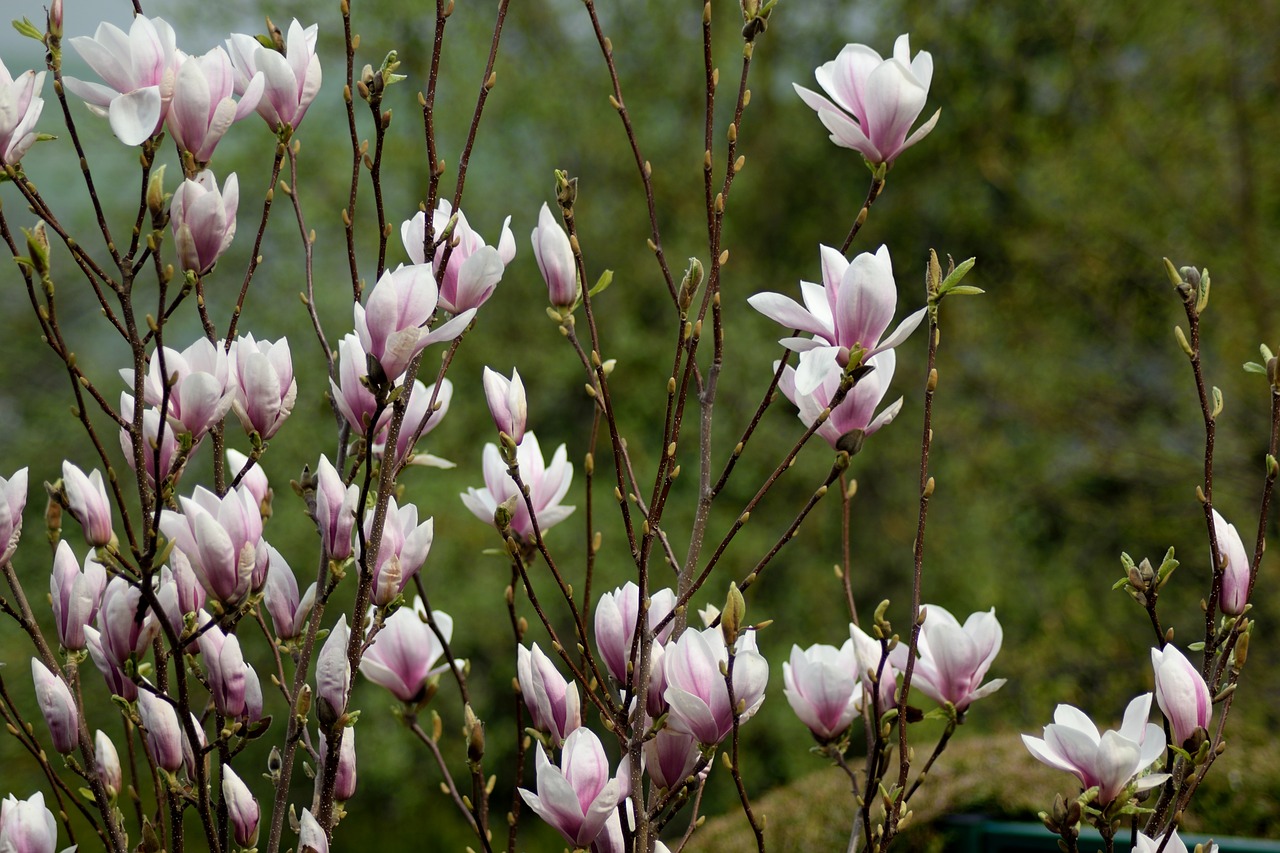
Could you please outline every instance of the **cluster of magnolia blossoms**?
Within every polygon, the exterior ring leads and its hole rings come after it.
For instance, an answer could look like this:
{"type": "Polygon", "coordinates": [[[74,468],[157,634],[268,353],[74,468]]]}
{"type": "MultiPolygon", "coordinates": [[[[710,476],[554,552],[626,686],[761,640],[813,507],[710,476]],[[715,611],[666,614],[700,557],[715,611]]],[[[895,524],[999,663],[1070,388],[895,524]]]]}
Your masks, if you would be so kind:
{"type": "MultiPolygon", "coordinates": [[[[18,800],[12,793],[0,805],[0,850],[18,853],[55,853],[57,840],[57,824],[52,811],[46,806],[42,792],[37,792],[25,800],[18,800]]],[[[74,853],[76,846],[65,849],[62,853],[74,853]]]]}
{"type": "MultiPolygon", "coordinates": [[[[1055,711],[1055,722],[1045,726],[1042,739],[1023,734],[1022,739],[1029,751],[1041,762],[1075,775],[1085,790],[1097,789],[1094,800],[1100,809],[1116,802],[1124,803],[1135,793],[1155,787],[1170,778],[1168,773],[1146,772],[1166,752],[1164,730],[1158,725],[1148,722],[1153,694],[1147,693],[1133,699],[1126,710],[1121,728],[1101,733],[1086,714],[1071,705],[1059,705],[1055,711]]],[[[1194,752],[1193,738],[1198,732],[1203,735],[1211,718],[1213,704],[1203,677],[1178,649],[1168,644],[1162,649],[1152,649],[1151,655],[1155,680],[1155,699],[1161,711],[1169,722],[1175,747],[1191,746],[1194,752]]]]}

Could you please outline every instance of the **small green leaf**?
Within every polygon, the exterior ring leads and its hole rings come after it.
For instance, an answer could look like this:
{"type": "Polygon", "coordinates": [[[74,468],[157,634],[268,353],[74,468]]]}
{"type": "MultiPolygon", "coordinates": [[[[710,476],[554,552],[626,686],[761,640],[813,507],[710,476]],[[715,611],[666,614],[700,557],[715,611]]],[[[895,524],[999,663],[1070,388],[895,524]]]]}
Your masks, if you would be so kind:
{"type": "Polygon", "coordinates": [[[970,272],[976,263],[976,258],[970,258],[955,267],[946,277],[941,284],[939,288],[939,293],[945,293],[959,285],[960,281],[970,272]]]}
{"type": "Polygon", "coordinates": [[[589,291],[588,295],[593,297],[602,292],[609,287],[613,279],[613,272],[610,270],[605,270],[601,275],[597,282],[589,291]]]}
{"type": "Polygon", "coordinates": [[[13,20],[12,25],[17,32],[22,35],[33,39],[43,44],[44,40],[44,32],[37,28],[28,18],[24,17],[21,21],[13,20]]]}
{"type": "Polygon", "coordinates": [[[980,295],[985,293],[984,290],[975,286],[965,285],[957,285],[942,291],[947,295],[980,295]]]}
{"type": "Polygon", "coordinates": [[[1265,366],[1256,362],[1248,362],[1243,365],[1244,372],[1266,375],[1266,370],[1265,366]]]}

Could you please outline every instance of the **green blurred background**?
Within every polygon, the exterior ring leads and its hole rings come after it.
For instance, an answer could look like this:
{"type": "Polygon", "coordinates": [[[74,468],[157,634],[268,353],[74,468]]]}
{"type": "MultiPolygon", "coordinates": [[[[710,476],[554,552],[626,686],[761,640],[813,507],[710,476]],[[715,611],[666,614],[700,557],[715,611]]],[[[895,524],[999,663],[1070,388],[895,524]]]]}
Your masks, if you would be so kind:
{"type": "MultiPolygon", "coordinates": [[[[979,260],[969,280],[988,294],[945,305],[924,597],[960,615],[995,606],[1006,636],[992,674],[1010,682],[969,714],[961,739],[1039,731],[1062,701],[1115,723],[1128,698],[1150,688],[1149,625],[1114,583],[1121,551],[1156,560],[1172,545],[1184,563],[1162,601],[1181,645],[1198,638],[1209,563],[1196,487],[1204,442],[1191,374],[1171,332],[1183,313],[1159,260],[1209,267],[1215,284],[1204,328],[1205,372],[1227,399],[1218,431],[1214,504],[1253,541],[1268,425],[1268,387],[1240,367],[1275,337],[1277,186],[1277,4],[1162,2],[781,2],[757,45],[739,146],[747,161],[729,199],[724,287],[727,358],[715,423],[717,471],[760,398],[782,333],[744,302],[762,289],[797,294],[799,279],[818,279],[818,243],[840,244],[865,195],[868,175],[857,154],[836,147],[791,88],[853,40],[889,53],[899,32],[934,56],[935,74],[925,114],[943,109],[936,130],[900,158],[855,247],[891,247],[903,313],[922,305],[926,251],[979,260]]],[[[456,360],[454,408],[425,445],[459,467],[406,473],[407,498],[436,519],[437,538],[423,575],[436,607],[455,615],[455,651],[472,662],[474,703],[489,725],[487,772],[497,772],[496,827],[510,800],[512,645],[502,595],[510,573],[501,559],[481,554],[498,541],[455,497],[480,481],[480,438],[492,433],[479,382],[482,365],[520,369],[530,395],[530,421],[547,453],[567,441],[578,479],[591,412],[577,361],[543,311],[546,296],[527,239],[558,167],[580,178],[578,223],[591,277],[611,268],[615,283],[598,301],[604,358],[616,358],[615,399],[641,481],[652,479],[674,321],[651,253],[641,190],[584,8],[574,0],[511,3],[490,97],[467,178],[463,210],[491,243],[509,214],[520,251],[456,360]]],[[[651,161],[665,251],[677,277],[691,255],[708,261],[701,179],[703,93],[699,3],[600,2],[643,155],[651,161]]],[[[749,619],[774,621],[759,641],[772,666],[769,701],[745,729],[748,786],[761,793],[827,770],[782,696],[781,664],[793,644],[843,643],[847,618],[831,566],[839,559],[839,505],[833,494],[748,594],[749,619]]],[[[299,191],[317,241],[317,305],[331,344],[352,328],[340,218],[349,176],[337,3],[145,3],[177,27],[180,47],[199,54],[233,31],[262,31],[261,14],[319,22],[326,81],[301,130],[299,191]]],[[[296,225],[280,193],[240,330],[291,340],[300,389],[295,415],[263,460],[277,495],[267,534],[302,576],[315,561],[316,540],[287,481],[336,447],[317,350],[298,293],[304,284],[296,225]]],[[[15,560],[34,597],[41,598],[50,559],[42,544],[40,481],[56,479],[61,458],[94,464],[68,408],[66,381],[40,339],[18,276],[9,273],[0,320],[0,473],[31,466],[27,538],[15,560]]],[[[854,586],[865,617],[885,597],[893,620],[906,624],[925,349],[919,334],[902,347],[892,394],[906,397],[903,415],[854,458],[854,586]]],[[[452,850],[467,842],[428,756],[393,719],[390,695],[366,683],[357,688],[360,788],[338,840],[377,837],[383,850],[422,849],[424,830],[452,850]]],[[[353,2],[361,66],[397,49],[408,79],[386,93],[393,117],[384,164],[386,204],[393,227],[416,211],[427,185],[417,94],[425,85],[435,15],[394,2],[353,2]]],[[[450,195],[494,23],[494,3],[460,0],[447,26],[436,125],[450,195]]],[[[240,236],[207,284],[213,314],[225,330],[269,177],[271,133],[254,117],[232,129],[211,166],[241,179],[240,236]]],[[[720,603],[725,585],[749,571],[827,472],[831,453],[816,442],[754,515],[695,604],[720,603]]],[[[1274,561],[1266,558],[1252,603],[1259,623],[1228,735],[1234,746],[1264,741],[1277,722],[1274,561]]],[[[108,400],[117,397],[123,352],[65,259],[57,271],[63,330],[108,400]]],[[[785,400],[770,411],[712,518],[714,544],[802,428],[785,400]]],[[[105,123],[73,104],[113,229],[126,229],[137,192],[135,155],[110,139],[105,123]]],[[[23,163],[73,231],[99,257],[68,143],[40,144],[23,163]]],[[[1206,822],[1262,835],[1279,812],[1276,773],[1247,764],[1241,785],[1252,812],[1218,797],[1206,822]]],[[[719,147],[739,69],[738,6],[716,1],[719,147]]],[[[682,554],[693,506],[695,422],[689,421],[666,530],[682,554]]],[[[605,541],[594,589],[605,590],[627,579],[627,548],[603,501],[596,508],[605,541]]],[[[8,685],[32,715],[24,639],[12,624],[0,628],[8,685]]],[[[0,740],[1,793],[34,791],[40,778],[11,738],[0,740]]],[[[583,494],[574,488],[578,512],[548,537],[571,577],[581,577],[583,494]]],[[[444,718],[445,749],[461,776],[460,703],[447,683],[432,704],[444,718]]],[[[373,278],[375,228],[367,184],[359,208],[362,276],[373,278]]],[[[714,772],[703,807],[711,816],[737,808],[728,774],[714,772]]],[[[0,45],[12,73],[40,63],[40,46],[11,36],[0,45]]],[[[68,2],[67,36],[91,33],[102,10],[68,2]]],[[[521,847],[559,849],[562,843],[527,820],[521,847]]],[[[172,343],[193,341],[199,326],[190,312],[167,333],[172,343]]],[[[30,219],[11,187],[0,192],[11,225],[30,219]]],[[[1042,808],[1071,780],[1050,777],[1033,790],[1042,808]]],[[[1000,752],[1008,774],[1035,762],[1020,747],[1000,752]]],[[[42,129],[59,131],[50,82],[42,129]]],[[[183,482],[209,476],[207,449],[183,482]]],[[[388,262],[406,262],[395,227],[388,262]]],[[[111,4],[112,20],[128,22],[128,3],[111,4]]]]}

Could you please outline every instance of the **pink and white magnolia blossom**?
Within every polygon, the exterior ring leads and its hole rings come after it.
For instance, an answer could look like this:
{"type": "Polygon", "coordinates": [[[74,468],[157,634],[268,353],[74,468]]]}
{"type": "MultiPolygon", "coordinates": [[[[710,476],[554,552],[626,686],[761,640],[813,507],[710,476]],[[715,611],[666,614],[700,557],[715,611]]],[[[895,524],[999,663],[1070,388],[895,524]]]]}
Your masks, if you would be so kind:
{"type": "Polygon", "coordinates": [[[426,328],[437,309],[439,293],[430,265],[416,264],[386,270],[371,291],[365,305],[354,304],[355,330],[364,351],[378,361],[388,381],[395,382],[404,374],[410,362],[430,344],[451,339],[462,333],[475,315],[474,309],[467,310],[433,330],[426,328]]]}
{"type": "Polygon", "coordinates": [[[159,633],[160,627],[151,608],[139,607],[143,597],[141,589],[129,583],[124,577],[116,576],[109,581],[103,593],[97,617],[97,626],[101,634],[101,647],[118,663],[122,663],[132,655],[144,656],[152,641],[159,633]]]}
{"type": "Polygon", "coordinates": [[[328,837],[309,809],[304,808],[301,813],[298,846],[298,853],[329,853],[328,837]]]}
{"type": "MultiPolygon", "coordinates": [[[[471,228],[463,212],[458,210],[449,241],[452,245],[440,284],[439,305],[447,312],[458,315],[477,309],[489,299],[516,252],[516,243],[509,227],[511,216],[505,218],[497,248],[487,245],[482,237],[471,228]]],[[[426,213],[420,210],[415,216],[401,224],[401,235],[406,251],[415,264],[432,264],[437,270],[444,261],[447,246],[444,240],[436,247],[432,258],[429,262],[423,249],[426,245],[426,213]]],[[[451,202],[441,199],[432,215],[432,231],[430,238],[432,245],[441,238],[454,214],[451,202]]]]}
{"type": "MultiPolygon", "coordinates": [[[[629,684],[635,680],[628,673],[634,673],[635,659],[631,657],[639,608],[639,587],[633,582],[628,582],[622,586],[601,595],[597,604],[594,622],[597,647],[609,673],[619,684],[629,684]]],[[[668,587],[651,592],[647,620],[651,629],[672,612],[676,602],[675,592],[668,587]]],[[[654,638],[654,646],[666,643],[674,627],[674,622],[669,622],[654,638]]]]}
{"type": "Polygon", "coordinates": [[[541,743],[536,746],[535,765],[537,793],[522,788],[518,791],[525,802],[541,819],[560,833],[570,845],[576,848],[588,848],[603,831],[606,823],[629,791],[630,767],[625,755],[616,775],[611,775],[609,762],[599,737],[586,727],[580,727],[566,737],[558,767],[550,762],[541,743]]]}
{"type": "Polygon", "coordinates": [[[866,360],[865,364],[873,369],[861,376],[837,406],[829,408],[842,380],[842,371],[838,365],[832,365],[817,387],[809,394],[798,394],[795,381],[796,371],[788,365],[779,380],[779,389],[798,409],[799,419],[807,426],[812,426],[825,411],[829,416],[816,432],[834,448],[841,449],[841,438],[853,436],[851,451],[858,449],[861,439],[872,434],[893,421],[902,409],[902,397],[879,413],[875,411],[887,392],[896,367],[895,350],[886,350],[866,360]]]}
{"type": "MultiPolygon", "coordinates": [[[[1172,836],[1166,840],[1165,835],[1160,835],[1153,838],[1140,831],[1138,832],[1135,845],[1132,849],[1132,853],[1189,853],[1186,843],[1180,838],[1176,829],[1170,831],[1172,836]]],[[[1205,853],[1217,853],[1217,844],[1210,844],[1205,849],[1205,853]]]]}
{"type": "MultiPolygon", "coordinates": [[[[700,631],[688,629],[675,642],[666,645],[663,664],[667,683],[665,697],[670,707],[669,724],[673,729],[691,734],[703,745],[717,745],[733,728],[734,708],[730,701],[726,678],[720,667],[728,662],[728,651],[722,631],[717,627],[700,631]]],[[[738,716],[741,722],[754,715],[764,700],[769,671],[768,662],[757,652],[754,631],[746,631],[739,637],[732,670],[735,701],[742,704],[743,710],[738,716]]]]}
{"type": "MultiPolygon", "coordinates": [[[[365,435],[377,408],[376,398],[366,385],[368,374],[368,355],[359,337],[354,333],[349,333],[338,343],[338,380],[330,379],[331,396],[338,410],[357,435],[365,435]]],[[[379,416],[379,421],[374,431],[375,435],[381,431],[390,416],[390,410],[388,406],[379,416]]]]}
{"type": "Polygon", "coordinates": [[[54,853],[57,841],[57,826],[54,814],[45,806],[42,792],[37,792],[25,800],[19,800],[11,793],[0,805],[0,850],[8,853],[54,853]]]}
{"type": "Polygon", "coordinates": [[[162,512],[160,526],[164,535],[175,542],[178,549],[182,551],[208,595],[227,607],[235,607],[250,593],[265,582],[269,561],[267,546],[262,537],[262,520],[259,508],[249,490],[241,486],[227,492],[222,498],[202,487],[197,487],[190,498],[180,497],[181,513],[168,510],[162,512]]]}
{"type": "Polygon", "coordinates": [[[23,514],[27,500],[28,478],[28,467],[17,470],[9,479],[0,477],[0,566],[7,564],[16,550],[21,535],[23,514]]]}
{"type": "Polygon", "coordinates": [[[42,90],[45,72],[26,71],[13,78],[4,63],[0,60],[0,164],[12,166],[17,164],[37,139],[35,125],[43,110],[44,100],[39,96],[42,90]]]}
{"type": "Polygon", "coordinates": [[[95,732],[95,743],[94,756],[98,776],[107,794],[108,799],[113,799],[121,792],[123,784],[123,776],[118,751],[108,735],[100,729],[95,732]]]}
{"type": "MultiPolygon", "coordinates": [[[[452,468],[454,463],[418,449],[413,436],[422,428],[417,437],[419,441],[439,425],[449,410],[453,393],[453,383],[447,378],[442,378],[438,384],[426,385],[420,380],[415,380],[412,392],[409,397],[396,442],[396,464],[407,463],[425,467],[452,468]]],[[[389,433],[389,417],[379,431],[379,437],[374,446],[374,455],[381,459],[385,451],[385,443],[389,433]]]]}
{"type": "Polygon", "coordinates": [[[1170,644],[1161,649],[1153,648],[1151,654],[1155,686],[1155,698],[1161,710],[1169,721],[1172,731],[1174,745],[1184,745],[1199,728],[1207,729],[1212,716],[1213,704],[1209,689],[1199,670],[1174,646],[1170,644]]]}
{"type": "Polygon", "coordinates": [[[77,466],[68,461],[63,460],[61,486],[68,510],[81,525],[86,539],[91,546],[98,547],[109,545],[115,538],[112,528],[112,517],[111,506],[101,472],[95,468],[88,476],[77,466]]]}
{"type": "Polygon", "coordinates": [[[701,756],[701,750],[697,741],[692,735],[664,726],[656,735],[644,743],[645,771],[658,788],[671,789],[678,788],[693,773],[701,756]]]}
{"type": "Polygon", "coordinates": [[[862,685],[863,695],[860,699],[859,711],[870,714],[878,707],[880,715],[897,706],[897,671],[891,659],[885,659],[885,652],[880,642],[864,632],[856,625],[850,623],[849,627],[857,660],[857,668],[862,685]]]}
{"type": "Polygon", "coordinates": [[[347,653],[350,631],[344,614],[330,632],[317,657],[315,673],[316,683],[316,697],[322,726],[330,726],[345,713],[351,678],[350,663],[347,653]]]}
{"type": "MultiPolygon", "coordinates": [[[[411,503],[401,508],[392,496],[388,504],[375,564],[372,568],[373,577],[372,602],[379,606],[386,606],[396,599],[425,562],[434,539],[434,521],[432,517],[419,524],[417,507],[411,503]]],[[[375,511],[371,508],[366,513],[363,526],[366,541],[372,540],[375,511]]],[[[362,557],[357,547],[357,557],[362,557]]]]}
{"type": "Polygon", "coordinates": [[[321,86],[322,70],[316,47],[318,27],[314,24],[305,28],[294,18],[288,28],[284,53],[264,46],[252,35],[232,34],[226,43],[235,74],[235,91],[243,95],[249,89],[255,76],[260,73],[265,77],[263,95],[257,103],[257,111],[272,129],[278,131],[286,124],[294,129],[298,127],[321,86]]]}
{"type": "Polygon", "coordinates": [[[523,699],[531,714],[534,727],[549,735],[553,746],[558,746],[582,724],[580,698],[576,683],[565,679],[550,660],[534,642],[531,649],[521,646],[517,646],[517,678],[523,699]]]}
{"type": "MultiPolygon", "coordinates": [[[[428,680],[449,668],[447,664],[435,666],[445,651],[436,634],[425,620],[425,608],[419,598],[412,607],[402,607],[387,618],[362,657],[359,671],[369,680],[387,689],[400,701],[411,705],[423,699],[428,680]]],[[[438,609],[433,616],[446,642],[451,640],[453,625],[452,617],[438,609]]]]}
{"type": "Polygon", "coordinates": [[[893,57],[886,59],[867,45],[848,44],[834,60],[823,64],[814,72],[818,83],[831,99],[796,84],[794,88],[806,104],[816,111],[837,145],[857,150],[873,165],[893,162],[903,151],[922,139],[934,128],[940,115],[940,110],[912,133],[911,128],[924,106],[931,81],[933,66],[931,54],[922,51],[911,57],[908,34],[903,34],[895,41],[893,57]]]}
{"type": "Polygon", "coordinates": [[[1223,577],[1221,595],[1219,603],[1223,613],[1230,616],[1237,616],[1243,613],[1248,600],[1251,571],[1251,561],[1239,533],[1234,525],[1228,523],[1217,510],[1213,508],[1212,513],[1216,540],[1220,556],[1223,561],[1223,577]]]}
{"type": "Polygon", "coordinates": [[[60,540],[56,549],[50,580],[51,603],[60,644],[66,650],[83,650],[85,646],[84,628],[92,623],[98,612],[108,580],[105,569],[92,552],[86,555],[82,568],[66,540],[60,540]]]}
{"type": "MultiPolygon", "coordinates": [[[[573,466],[567,460],[566,446],[562,444],[557,448],[549,465],[545,465],[539,443],[533,431],[527,431],[516,453],[520,477],[529,490],[529,495],[540,531],[545,532],[568,517],[576,507],[560,505],[572,482],[573,466]]],[[[507,468],[496,445],[487,443],[483,452],[483,470],[486,487],[482,489],[471,488],[460,496],[465,506],[480,520],[493,524],[498,505],[515,498],[510,525],[512,531],[526,538],[533,536],[534,526],[529,514],[529,508],[507,468]]]]}
{"type": "Polygon", "coordinates": [[[215,625],[205,627],[211,619],[202,613],[200,619],[202,631],[199,635],[198,642],[212,698],[218,711],[225,716],[232,718],[243,717],[246,712],[246,695],[248,688],[249,668],[245,661],[238,637],[234,634],[228,634],[215,625]]]}
{"type": "MultiPolygon", "coordinates": [[[[915,664],[912,685],[939,704],[951,703],[958,712],[964,712],[972,702],[996,692],[1007,681],[1003,678],[981,683],[1002,644],[1002,630],[993,610],[971,614],[962,626],[950,612],[938,605],[928,604],[926,620],[921,627],[918,645],[919,657],[915,664]]],[[[909,649],[907,643],[900,643],[891,653],[891,660],[899,671],[905,671],[909,649]]]]}
{"type": "Polygon", "coordinates": [[[274,627],[277,638],[281,640],[294,639],[302,635],[306,628],[309,614],[315,603],[316,583],[312,582],[303,595],[299,596],[299,588],[293,571],[279,552],[269,546],[270,558],[267,579],[264,588],[264,601],[274,627]]]}
{"type": "Polygon", "coordinates": [[[242,119],[255,110],[262,95],[265,81],[261,72],[254,75],[243,88],[238,103],[233,96],[236,80],[230,57],[222,47],[216,47],[203,55],[184,57],[178,67],[167,122],[168,130],[181,150],[190,152],[197,165],[207,163],[212,157],[215,147],[233,123],[242,119]]]}
{"type": "Polygon", "coordinates": [[[784,346],[801,354],[794,381],[797,392],[802,395],[813,394],[836,366],[847,367],[856,349],[864,360],[900,345],[925,317],[927,309],[923,308],[905,318],[889,335],[884,336],[896,311],[897,290],[888,248],[882,245],[875,254],[861,253],[850,262],[837,250],[827,246],[820,246],[823,285],[800,281],[804,306],[781,294],[769,292],[755,294],[747,300],[758,311],[787,328],[811,334],[813,338],[789,337],[779,340],[784,346]]]}
{"type": "Polygon", "coordinates": [[[175,773],[183,767],[185,738],[174,706],[148,689],[141,689],[138,693],[137,702],[139,716],[146,734],[145,743],[147,751],[156,765],[170,773],[175,773]]]}
{"type": "Polygon", "coordinates": [[[94,664],[102,675],[111,694],[121,697],[128,701],[133,701],[137,695],[137,687],[124,671],[122,661],[116,659],[109,649],[103,647],[103,634],[91,625],[84,628],[86,640],[86,647],[94,664]]]}
{"type": "MultiPolygon", "coordinates": [[[[357,786],[357,767],[355,737],[356,727],[347,727],[342,730],[341,743],[339,747],[338,764],[334,787],[334,798],[341,803],[354,797],[357,786]]],[[[328,754],[328,737],[322,729],[319,738],[319,764],[320,772],[316,776],[316,788],[319,789],[323,778],[323,770],[328,754]]]]}
{"type": "Polygon", "coordinates": [[[802,651],[798,645],[793,645],[789,662],[783,662],[784,693],[794,712],[820,742],[826,743],[839,738],[849,727],[859,712],[862,692],[854,643],[851,637],[841,648],[822,644],[815,644],[802,651]]]}
{"type": "Polygon", "coordinates": [[[547,204],[543,203],[539,215],[538,224],[531,234],[531,241],[536,261],[548,290],[549,301],[553,306],[562,310],[571,310],[582,294],[571,243],[564,229],[551,212],[547,204]]]}
{"type": "Polygon", "coordinates": [[[317,469],[316,504],[316,520],[325,552],[331,560],[344,560],[353,554],[352,533],[355,525],[357,504],[359,500],[359,488],[354,484],[345,487],[341,476],[326,457],[322,455],[317,469]]]}
{"type": "Polygon", "coordinates": [[[40,659],[32,657],[31,667],[37,703],[48,727],[55,750],[59,753],[66,754],[76,749],[78,740],[80,713],[69,687],[59,674],[52,672],[40,659]]]}
{"type": "Polygon", "coordinates": [[[193,179],[185,179],[174,192],[170,205],[170,222],[181,268],[198,275],[207,273],[232,244],[236,231],[236,216],[238,208],[238,179],[235,173],[228,174],[220,191],[214,173],[206,168],[193,179]]]}
{"type": "MultiPolygon", "coordinates": [[[[180,447],[176,429],[163,420],[158,408],[148,407],[143,411],[142,452],[144,470],[148,483],[154,485],[156,481],[157,452],[158,450],[160,479],[164,481],[174,474],[173,463],[179,457],[180,447]]],[[[136,471],[133,436],[129,428],[123,426],[120,431],[120,444],[122,452],[130,467],[136,471]]],[[[120,398],[120,412],[126,422],[132,422],[135,405],[135,397],[122,391],[120,398]]],[[[194,442],[192,452],[199,443],[194,442]]]]}
{"type": "Polygon", "coordinates": [[[256,845],[259,834],[260,808],[248,787],[234,771],[228,763],[224,763],[221,770],[222,776],[221,787],[236,844],[244,848],[250,848],[256,845]]]}
{"type": "Polygon", "coordinates": [[[524,385],[517,370],[513,369],[512,375],[510,379],[486,366],[483,371],[483,384],[487,403],[495,425],[499,432],[508,435],[516,445],[520,444],[525,432],[527,420],[527,402],[524,385]]]}
{"type": "Polygon", "coordinates": [[[272,438],[291,413],[296,400],[297,390],[288,340],[284,337],[275,342],[255,340],[250,333],[236,339],[231,350],[231,376],[234,393],[232,407],[246,432],[257,432],[263,440],[272,438]]]}
{"type": "MultiPolygon", "coordinates": [[[[165,387],[169,384],[167,417],[171,426],[179,433],[191,433],[193,441],[199,441],[209,429],[223,420],[233,401],[234,388],[231,382],[229,357],[221,347],[201,337],[182,352],[166,347],[151,354],[147,374],[143,383],[144,401],[150,406],[161,407],[165,399],[165,387]]],[[[133,368],[120,369],[120,376],[130,388],[134,387],[135,378],[133,368]]]]}
{"type": "Polygon", "coordinates": [[[69,43],[106,85],[65,77],[64,82],[67,90],[85,101],[90,110],[109,119],[112,130],[120,141],[129,146],[139,145],[160,131],[169,111],[175,88],[177,70],[183,55],[177,50],[174,30],[163,18],[133,17],[128,34],[108,22],[100,23],[93,38],[84,36],[71,38],[69,43]]]}
{"type": "Polygon", "coordinates": [[[1146,693],[1133,699],[1126,708],[1122,728],[1100,734],[1096,725],[1079,709],[1065,704],[1057,705],[1054,716],[1055,722],[1044,727],[1044,739],[1022,735],[1023,742],[1035,758],[1048,765],[1075,775],[1086,790],[1095,786],[1099,788],[1097,803],[1100,807],[1109,804],[1133,782],[1137,791],[1147,790],[1163,783],[1169,776],[1163,773],[1142,775],[1164,752],[1164,733],[1158,725],[1148,723],[1152,694],[1146,693]]]}

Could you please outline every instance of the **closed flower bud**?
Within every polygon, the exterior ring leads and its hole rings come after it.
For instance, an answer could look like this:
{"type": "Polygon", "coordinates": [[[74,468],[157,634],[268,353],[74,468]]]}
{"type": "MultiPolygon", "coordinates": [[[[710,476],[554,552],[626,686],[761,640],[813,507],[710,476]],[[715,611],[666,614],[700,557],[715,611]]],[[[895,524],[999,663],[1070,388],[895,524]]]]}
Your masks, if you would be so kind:
{"type": "Polygon", "coordinates": [[[51,603],[60,644],[66,650],[84,650],[85,644],[84,628],[96,618],[107,583],[106,571],[92,553],[86,556],[82,571],[67,540],[59,540],[50,581],[51,603]]]}
{"type": "Polygon", "coordinates": [[[260,807],[247,786],[234,771],[229,764],[222,764],[222,791],[236,844],[246,848],[256,845],[259,833],[260,807]]]}
{"type": "Polygon", "coordinates": [[[94,547],[106,546],[113,541],[111,506],[101,472],[96,469],[86,476],[81,469],[68,461],[64,461],[62,467],[62,492],[65,497],[67,508],[81,525],[88,543],[94,547]]]}
{"type": "Polygon", "coordinates": [[[345,487],[341,476],[326,457],[322,455],[317,472],[316,505],[315,514],[325,552],[331,560],[344,560],[353,553],[352,534],[356,518],[356,510],[359,497],[359,488],[354,484],[345,487]]]}
{"type": "Polygon", "coordinates": [[[122,791],[123,781],[122,771],[118,753],[109,736],[101,730],[97,730],[95,734],[95,748],[94,757],[99,779],[103,786],[109,799],[113,799],[122,791]]]}
{"type": "Polygon", "coordinates": [[[307,620],[315,601],[316,587],[314,581],[308,588],[305,594],[300,597],[297,582],[292,570],[278,551],[269,547],[270,561],[266,583],[264,587],[264,600],[278,639],[287,640],[299,637],[306,628],[307,620]]]}
{"type": "Polygon", "coordinates": [[[532,717],[534,727],[548,734],[554,747],[559,746],[570,734],[581,726],[582,720],[580,701],[577,685],[561,676],[554,664],[535,643],[531,650],[521,646],[517,647],[517,672],[521,693],[532,717]]]}
{"type": "Polygon", "coordinates": [[[568,236],[552,214],[545,202],[540,209],[538,225],[530,235],[535,258],[547,288],[551,305],[562,310],[571,310],[581,296],[581,288],[578,278],[575,260],[568,236]]]}
{"type": "Polygon", "coordinates": [[[1248,598],[1251,570],[1251,563],[1240,535],[1234,525],[1230,524],[1214,509],[1212,512],[1216,539],[1220,557],[1223,561],[1223,577],[1220,604],[1223,613],[1232,616],[1243,614],[1248,598]]]}
{"type": "MultiPolygon", "coordinates": [[[[215,707],[226,717],[236,718],[244,716],[247,668],[238,638],[233,634],[226,634],[217,625],[205,627],[202,623],[202,631],[198,641],[215,707]]],[[[210,621],[205,617],[202,622],[210,621]]]]}
{"type": "Polygon", "coordinates": [[[225,453],[228,466],[228,482],[245,471],[239,485],[250,493],[264,518],[270,516],[269,502],[273,495],[266,473],[258,463],[250,464],[250,457],[232,448],[228,448],[225,453]]]}
{"type": "MultiPolygon", "coordinates": [[[[341,803],[354,797],[357,786],[357,772],[355,734],[355,727],[346,727],[342,732],[341,744],[339,748],[338,765],[334,788],[334,798],[341,803]]],[[[328,757],[328,739],[325,733],[321,730],[319,741],[320,771],[317,775],[317,787],[323,776],[323,769],[328,757]]]]}
{"type": "Polygon", "coordinates": [[[1161,649],[1152,648],[1151,657],[1154,672],[1156,701],[1169,722],[1173,732],[1174,745],[1183,745],[1198,728],[1207,728],[1212,715],[1212,702],[1208,687],[1200,673],[1178,649],[1170,644],[1161,649]]]}
{"type": "Polygon", "coordinates": [[[320,652],[316,664],[316,697],[318,704],[318,716],[323,727],[331,728],[346,711],[347,697],[350,686],[350,663],[346,652],[351,634],[344,614],[331,631],[320,652]]]}
{"type": "Polygon", "coordinates": [[[138,710],[142,725],[146,732],[145,742],[148,753],[157,766],[171,773],[176,773],[184,764],[184,738],[175,709],[169,702],[144,689],[138,692],[138,710]]]}
{"type": "Polygon", "coordinates": [[[79,712],[69,687],[58,674],[51,672],[38,658],[31,658],[31,665],[37,701],[48,727],[56,751],[63,754],[71,753],[78,746],[79,712]]]}
{"type": "Polygon", "coordinates": [[[0,566],[7,564],[15,551],[21,535],[23,513],[27,499],[28,469],[24,467],[7,479],[0,477],[0,566]]]}
{"type": "Polygon", "coordinates": [[[483,374],[483,382],[487,403],[495,424],[500,433],[508,435],[516,445],[520,444],[525,432],[527,417],[527,404],[524,386],[517,371],[513,369],[512,377],[509,379],[485,366],[483,374]]]}
{"type": "Polygon", "coordinates": [[[301,816],[298,846],[298,853],[329,853],[328,839],[324,831],[309,809],[303,809],[301,816]]]}

